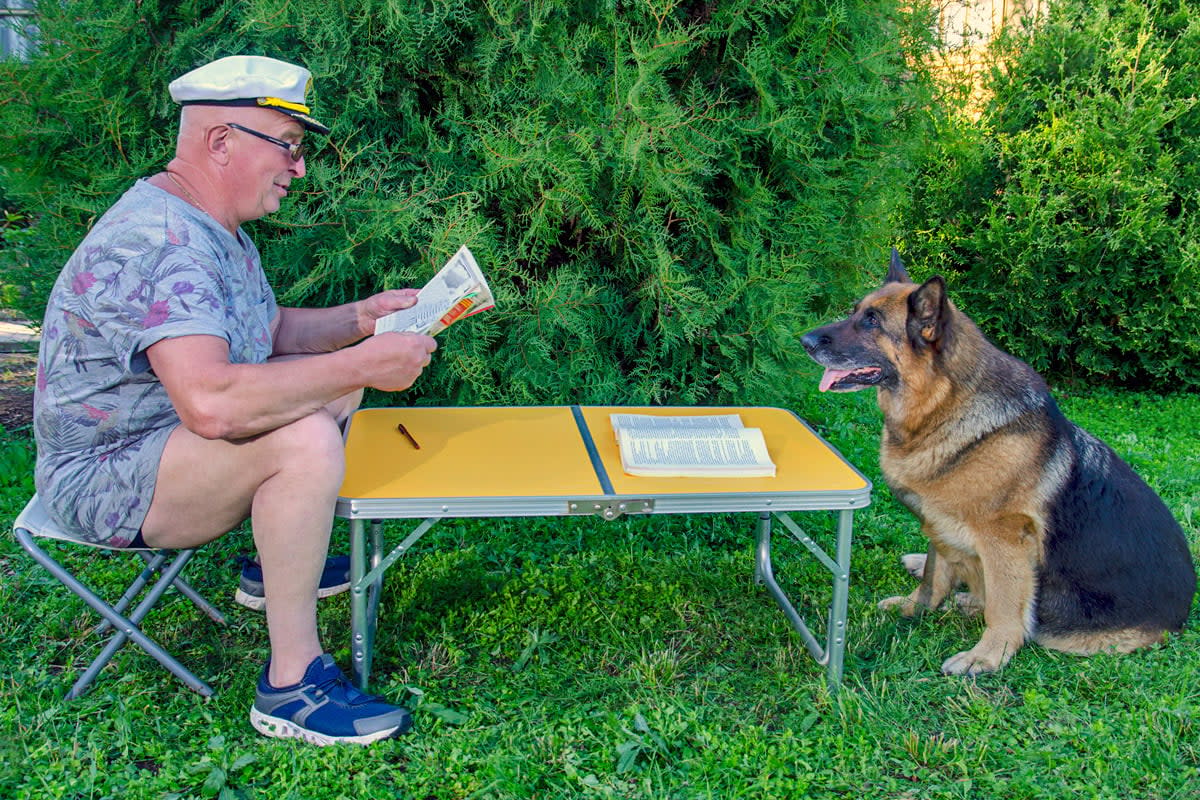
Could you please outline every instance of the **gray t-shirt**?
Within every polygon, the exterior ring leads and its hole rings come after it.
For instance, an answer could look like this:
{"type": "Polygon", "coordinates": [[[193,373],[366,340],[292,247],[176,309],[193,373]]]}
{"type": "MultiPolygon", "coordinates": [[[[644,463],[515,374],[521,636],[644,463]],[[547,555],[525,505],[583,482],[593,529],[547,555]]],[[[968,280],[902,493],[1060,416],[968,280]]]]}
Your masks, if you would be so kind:
{"type": "Polygon", "coordinates": [[[143,180],[133,185],[93,227],[63,269],[50,295],[44,320],[34,403],[35,433],[38,451],[35,479],[38,493],[56,522],[83,540],[124,547],[138,535],[153,495],[159,462],[167,439],[180,421],[164,387],[151,370],[145,349],[163,339],[196,334],[216,335],[228,341],[232,363],[263,363],[272,352],[270,325],[279,309],[265,277],[256,248],[240,228],[236,239],[210,216],[143,180]]]}

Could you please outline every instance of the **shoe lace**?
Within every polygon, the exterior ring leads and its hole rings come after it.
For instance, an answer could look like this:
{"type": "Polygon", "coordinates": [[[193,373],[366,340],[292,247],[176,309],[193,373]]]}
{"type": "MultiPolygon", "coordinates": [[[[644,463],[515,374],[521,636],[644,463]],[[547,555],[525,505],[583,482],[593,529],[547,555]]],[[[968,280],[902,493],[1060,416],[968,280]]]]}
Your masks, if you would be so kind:
{"type": "Polygon", "coordinates": [[[358,689],[338,670],[322,681],[314,685],[316,696],[320,697],[325,695],[336,696],[336,690],[340,689],[346,703],[353,705],[361,705],[382,700],[382,697],[365,693],[358,689]]]}

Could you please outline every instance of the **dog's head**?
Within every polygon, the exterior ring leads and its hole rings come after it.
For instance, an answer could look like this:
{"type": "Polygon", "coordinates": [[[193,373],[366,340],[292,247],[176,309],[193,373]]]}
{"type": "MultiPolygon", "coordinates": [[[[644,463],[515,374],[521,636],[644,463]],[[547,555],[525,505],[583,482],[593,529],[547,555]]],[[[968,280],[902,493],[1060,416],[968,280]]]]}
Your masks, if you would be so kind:
{"type": "Polygon", "coordinates": [[[859,300],[848,318],[813,330],[802,337],[802,344],[811,357],[826,368],[820,383],[820,391],[853,391],[871,387],[897,389],[902,375],[918,360],[934,359],[946,344],[952,308],[946,296],[944,280],[938,275],[919,285],[910,281],[897,251],[893,247],[888,271],[883,286],[859,300]]]}

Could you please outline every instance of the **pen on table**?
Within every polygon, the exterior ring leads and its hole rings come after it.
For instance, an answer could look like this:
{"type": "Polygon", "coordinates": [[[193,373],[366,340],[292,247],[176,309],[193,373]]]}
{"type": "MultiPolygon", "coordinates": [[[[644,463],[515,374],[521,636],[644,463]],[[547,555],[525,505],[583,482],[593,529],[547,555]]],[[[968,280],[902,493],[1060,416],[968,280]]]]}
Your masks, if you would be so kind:
{"type": "Polygon", "coordinates": [[[410,442],[414,449],[421,449],[419,444],[405,426],[402,423],[397,425],[397,430],[410,442]]]}

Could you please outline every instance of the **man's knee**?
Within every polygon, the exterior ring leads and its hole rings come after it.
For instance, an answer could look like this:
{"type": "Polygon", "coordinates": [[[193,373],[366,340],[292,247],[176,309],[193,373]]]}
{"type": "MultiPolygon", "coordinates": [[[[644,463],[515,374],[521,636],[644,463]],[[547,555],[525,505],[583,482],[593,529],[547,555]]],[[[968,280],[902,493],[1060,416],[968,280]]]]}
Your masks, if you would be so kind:
{"type": "Polygon", "coordinates": [[[364,389],[358,389],[326,405],[326,410],[332,414],[340,427],[344,429],[346,421],[358,409],[362,402],[364,394],[364,389]]]}
{"type": "Polygon", "coordinates": [[[273,441],[272,451],[276,454],[276,468],[280,471],[298,470],[311,477],[315,484],[326,482],[340,486],[344,471],[344,450],[342,436],[338,423],[329,412],[321,410],[293,422],[267,434],[273,441]]]}

